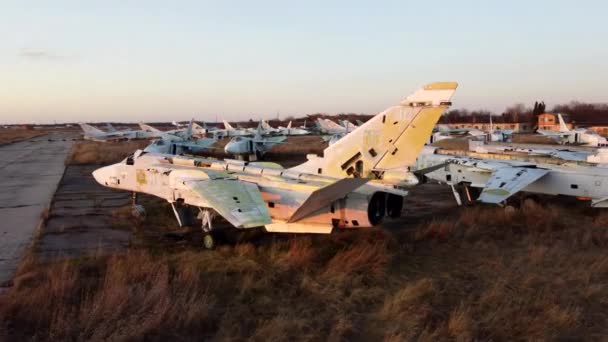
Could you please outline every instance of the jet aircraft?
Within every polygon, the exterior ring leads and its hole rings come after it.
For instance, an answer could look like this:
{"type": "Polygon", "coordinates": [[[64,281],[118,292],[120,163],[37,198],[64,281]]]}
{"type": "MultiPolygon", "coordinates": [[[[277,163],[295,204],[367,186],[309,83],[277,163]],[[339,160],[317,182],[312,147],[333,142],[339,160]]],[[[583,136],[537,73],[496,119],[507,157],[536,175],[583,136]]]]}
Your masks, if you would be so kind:
{"type": "Polygon", "coordinates": [[[607,146],[608,144],[607,139],[593,131],[583,128],[569,129],[565,123],[561,114],[557,114],[559,122],[559,131],[540,130],[536,131],[541,134],[555,139],[561,143],[578,144],[588,146],[607,146]]]}
{"type": "Polygon", "coordinates": [[[591,206],[603,208],[608,207],[608,168],[598,166],[593,164],[572,162],[546,163],[533,162],[505,159],[490,159],[448,154],[438,154],[438,149],[427,145],[420,155],[414,168],[419,175],[425,179],[431,179],[451,186],[458,204],[462,204],[462,193],[468,202],[476,200],[486,203],[502,203],[519,191],[538,194],[573,196],[591,201],[591,206]]]}
{"type": "Polygon", "coordinates": [[[125,140],[140,139],[144,139],[157,138],[162,136],[162,134],[157,132],[150,132],[143,130],[131,130],[115,131],[105,132],[95,127],[85,123],[79,123],[83,131],[83,137],[85,140],[102,141],[100,142],[111,141],[125,140]]]}
{"type": "Polygon", "coordinates": [[[284,142],[287,138],[284,136],[264,137],[261,133],[266,131],[263,128],[263,121],[261,121],[256,134],[254,137],[247,137],[241,136],[233,137],[225,147],[225,153],[236,156],[240,158],[246,158],[250,161],[254,161],[262,158],[267,151],[267,150],[276,145],[284,142]]]}
{"type": "MultiPolygon", "coordinates": [[[[186,131],[179,130],[179,135],[164,132],[161,138],[155,141],[144,149],[144,152],[151,152],[178,155],[176,154],[193,153],[199,153],[209,148],[218,141],[216,139],[206,138],[201,138],[195,139],[193,136],[193,127],[195,123],[191,120],[186,131]]],[[[140,124],[143,128],[148,125],[140,124]]],[[[149,128],[153,129],[155,128],[151,127],[149,128]]]]}
{"type": "Polygon", "coordinates": [[[407,187],[416,184],[416,178],[408,171],[442,113],[451,105],[450,100],[457,86],[455,82],[440,82],[426,85],[399,103],[378,114],[343,139],[325,149],[322,156],[309,155],[309,161],[288,170],[275,163],[253,162],[249,163],[231,160],[222,161],[137,151],[122,162],[95,170],[93,175],[97,182],[104,186],[157,196],[171,203],[179,225],[183,223],[179,208],[184,205],[197,207],[201,214],[205,247],[212,248],[214,244],[212,219],[215,212],[237,228],[243,229],[261,227],[270,232],[301,233],[329,233],[334,229],[368,227],[379,225],[385,216],[396,217],[400,215],[407,187]]]}

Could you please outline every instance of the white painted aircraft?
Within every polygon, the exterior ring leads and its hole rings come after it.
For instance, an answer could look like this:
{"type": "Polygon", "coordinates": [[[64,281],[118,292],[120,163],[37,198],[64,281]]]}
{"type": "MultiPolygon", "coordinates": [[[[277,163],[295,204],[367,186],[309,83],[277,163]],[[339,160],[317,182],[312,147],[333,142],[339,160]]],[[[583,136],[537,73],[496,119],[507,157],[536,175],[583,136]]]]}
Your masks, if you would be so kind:
{"type": "Polygon", "coordinates": [[[218,141],[216,139],[206,138],[201,138],[195,139],[193,136],[193,127],[195,123],[191,120],[186,131],[179,130],[179,135],[162,132],[163,134],[161,138],[154,141],[144,149],[144,152],[150,152],[177,155],[187,153],[199,153],[208,149],[218,141]]]}
{"type": "Polygon", "coordinates": [[[565,123],[561,114],[557,114],[560,128],[559,131],[539,130],[537,132],[543,135],[551,137],[557,140],[561,143],[577,144],[587,146],[607,146],[608,144],[607,139],[593,131],[583,128],[569,129],[565,123]]]}
{"type": "Polygon", "coordinates": [[[437,154],[437,148],[427,146],[420,155],[414,168],[419,175],[451,186],[458,204],[462,203],[462,194],[468,202],[476,200],[486,203],[502,203],[515,194],[521,191],[531,193],[540,194],[573,196],[583,199],[591,200],[591,207],[608,208],[608,168],[569,162],[559,163],[541,163],[520,161],[516,160],[475,158],[461,155],[437,154]],[[464,191],[457,191],[456,186],[464,191]]]}
{"type": "Polygon", "coordinates": [[[122,162],[101,168],[92,173],[96,181],[104,186],[157,196],[171,203],[180,226],[183,222],[179,207],[186,204],[200,209],[205,248],[214,247],[212,215],[215,211],[235,227],[243,229],[263,226],[268,232],[303,233],[329,233],[335,228],[371,227],[380,224],[385,216],[395,217],[400,215],[407,186],[417,184],[416,178],[406,169],[415,163],[415,159],[440,116],[451,104],[450,100],[457,86],[454,82],[432,83],[418,90],[399,103],[378,114],[346,137],[325,149],[322,156],[310,155],[308,162],[287,170],[274,163],[248,163],[230,160],[223,161],[143,152],[139,151],[122,162]]]}
{"type": "Polygon", "coordinates": [[[264,137],[262,134],[264,131],[261,122],[255,137],[233,137],[224,149],[226,153],[241,158],[246,158],[251,161],[261,159],[268,149],[276,145],[284,142],[287,138],[284,136],[264,137]]]}
{"type": "Polygon", "coordinates": [[[352,131],[358,127],[358,125],[354,124],[347,120],[341,120],[340,122],[341,126],[343,126],[346,130],[346,132],[348,132],[352,131]]]}
{"type": "Polygon", "coordinates": [[[468,129],[464,128],[460,129],[456,128],[445,128],[441,126],[438,126],[431,135],[426,143],[430,144],[447,139],[462,138],[481,139],[485,139],[487,133],[477,129],[468,129]]]}
{"type": "Polygon", "coordinates": [[[339,125],[332,121],[328,119],[317,119],[317,126],[319,130],[322,134],[331,134],[321,137],[324,141],[328,142],[328,145],[331,145],[341,139],[350,132],[359,127],[354,125],[346,120],[341,121],[341,124],[339,125]]]}
{"type": "Polygon", "coordinates": [[[98,141],[102,142],[109,141],[128,140],[137,139],[143,139],[158,138],[162,136],[162,134],[155,132],[150,132],[143,130],[127,130],[119,131],[105,132],[95,127],[85,123],[79,123],[79,124],[83,131],[83,138],[86,140],[98,141]]]}
{"type": "Polygon", "coordinates": [[[305,122],[303,127],[292,127],[292,123],[290,120],[287,126],[288,127],[278,127],[278,134],[281,135],[286,136],[307,135],[311,133],[308,130],[304,128],[305,126],[305,122]]]}
{"type": "Polygon", "coordinates": [[[331,120],[324,118],[318,118],[316,122],[317,127],[320,133],[323,134],[335,135],[336,134],[343,134],[347,132],[347,131],[346,127],[340,125],[331,120]]]}
{"type": "Polygon", "coordinates": [[[255,130],[236,128],[233,127],[230,123],[225,120],[223,120],[224,129],[218,129],[220,128],[208,132],[215,138],[233,137],[240,136],[252,136],[255,134],[255,130]]]}
{"type": "Polygon", "coordinates": [[[203,137],[207,136],[209,132],[206,128],[201,126],[194,121],[192,118],[188,125],[184,128],[180,128],[166,131],[162,131],[150,125],[143,123],[139,123],[140,128],[145,131],[150,132],[154,132],[160,134],[168,134],[181,137],[185,139],[190,139],[194,136],[195,137],[203,137]]]}

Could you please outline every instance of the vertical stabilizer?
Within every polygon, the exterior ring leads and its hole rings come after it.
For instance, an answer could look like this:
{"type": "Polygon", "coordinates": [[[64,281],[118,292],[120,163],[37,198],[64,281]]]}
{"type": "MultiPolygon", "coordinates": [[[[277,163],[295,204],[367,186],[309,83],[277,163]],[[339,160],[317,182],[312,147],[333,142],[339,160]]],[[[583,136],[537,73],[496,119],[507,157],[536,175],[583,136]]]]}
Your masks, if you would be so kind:
{"type": "Polygon", "coordinates": [[[440,82],[426,85],[407,97],[397,105],[393,106],[378,114],[324,150],[323,157],[312,158],[305,163],[293,169],[339,177],[344,177],[354,175],[367,176],[373,171],[381,172],[393,169],[401,169],[414,164],[417,157],[440,117],[451,104],[450,100],[457,87],[457,82],[440,82]]]}
{"type": "Polygon", "coordinates": [[[85,123],[79,123],[79,124],[82,129],[84,133],[88,134],[97,135],[106,133],[95,127],[85,123]]]}
{"type": "Polygon", "coordinates": [[[229,125],[231,124],[229,123],[225,120],[223,120],[224,128],[227,130],[234,130],[233,126],[229,125]]]}
{"type": "Polygon", "coordinates": [[[145,131],[152,132],[160,132],[160,130],[142,122],[140,122],[139,125],[140,128],[145,131]]]}
{"type": "Polygon", "coordinates": [[[192,118],[189,123],[186,131],[185,138],[187,140],[191,140],[192,138],[193,133],[193,129],[194,119],[192,118]]]}
{"type": "Polygon", "coordinates": [[[112,124],[108,122],[107,124],[106,122],[107,131],[110,132],[115,132],[117,131],[113,126],[112,124]]]}
{"type": "Polygon", "coordinates": [[[559,124],[560,129],[559,127],[560,132],[569,132],[570,130],[565,123],[561,114],[558,113],[557,116],[558,116],[559,124]]]}

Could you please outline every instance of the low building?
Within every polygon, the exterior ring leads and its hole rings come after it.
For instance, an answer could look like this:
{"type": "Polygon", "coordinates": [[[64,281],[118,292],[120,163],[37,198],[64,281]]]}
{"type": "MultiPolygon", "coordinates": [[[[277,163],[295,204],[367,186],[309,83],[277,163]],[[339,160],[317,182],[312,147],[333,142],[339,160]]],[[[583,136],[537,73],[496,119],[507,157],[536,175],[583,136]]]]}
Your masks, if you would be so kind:
{"type": "MultiPolygon", "coordinates": [[[[544,113],[539,115],[538,116],[538,129],[540,130],[559,131],[560,129],[559,121],[558,117],[556,113],[544,113]]],[[[569,116],[565,114],[562,114],[567,127],[570,129],[574,127],[569,121],[569,116]]]]}

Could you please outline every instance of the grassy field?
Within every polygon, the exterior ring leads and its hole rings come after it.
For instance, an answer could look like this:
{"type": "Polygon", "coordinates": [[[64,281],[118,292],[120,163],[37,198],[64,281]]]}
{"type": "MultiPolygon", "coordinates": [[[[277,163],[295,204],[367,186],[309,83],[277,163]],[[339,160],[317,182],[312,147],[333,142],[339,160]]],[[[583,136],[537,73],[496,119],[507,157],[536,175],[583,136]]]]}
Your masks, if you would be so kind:
{"type": "Polygon", "coordinates": [[[74,144],[66,160],[66,164],[71,165],[81,165],[86,164],[105,165],[118,162],[122,160],[137,150],[145,148],[150,142],[146,140],[131,140],[133,141],[110,142],[80,141],[74,144]]]}
{"type": "MultiPolygon", "coordinates": [[[[528,201],[519,209],[509,211],[496,207],[473,207],[442,214],[439,218],[391,231],[376,229],[341,232],[328,236],[265,235],[250,242],[224,245],[214,251],[203,251],[193,243],[169,243],[152,239],[122,255],[86,258],[43,264],[30,257],[23,262],[11,290],[0,298],[0,320],[5,340],[73,340],[196,339],[239,340],[245,338],[262,341],[273,340],[505,340],[604,339],[608,333],[608,254],[607,214],[599,214],[569,203],[545,206],[528,201]]],[[[150,224],[159,226],[171,214],[159,201],[160,216],[149,217],[150,224]]]]}
{"type": "MultiPolygon", "coordinates": [[[[303,340],[467,341],[538,340],[605,340],[608,336],[608,213],[589,209],[586,203],[554,198],[547,205],[527,200],[519,208],[490,206],[439,209],[428,217],[405,218],[391,225],[392,229],[368,229],[341,231],[328,235],[263,234],[249,240],[221,245],[214,251],[201,250],[199,230],[185,233],[183,239],[174,239],[176,224],[168,204],[160,199],[141,196],[149,214],[143,222],[131,219],[125,210],[116,212],[116,229],[132,229],[139,238],[125,253],[109,256],[94,256],[51,262],[38,259],[34,252],[23,260],[11,288],[0,296],[0,340],[250,340],[263,341],[303,340]]],[[[136,145],[81,142],[76,144],[69,162],[102,164],[117,161],[133,151],[136,145]]],[[[419,206],[417,200],[434,194],[414,191],[406,203],[410,211],[419,206]]]]}

